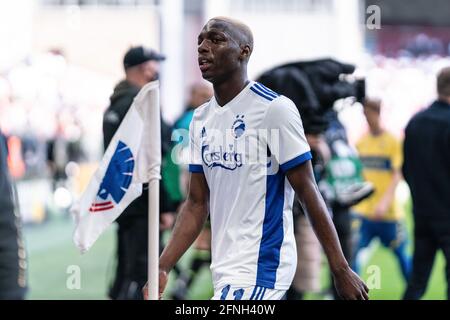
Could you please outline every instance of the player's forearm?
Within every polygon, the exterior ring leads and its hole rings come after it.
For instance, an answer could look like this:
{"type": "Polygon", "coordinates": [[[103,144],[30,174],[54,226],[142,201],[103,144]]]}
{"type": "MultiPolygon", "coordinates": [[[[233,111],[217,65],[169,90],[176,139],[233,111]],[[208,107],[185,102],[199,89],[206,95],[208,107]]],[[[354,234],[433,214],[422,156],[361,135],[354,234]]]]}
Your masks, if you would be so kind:
{"type": "Polygon", "coordinates": [[[387,207],[391,205],[395,198],[395,192],[398,185],[402,178],[402,176],[399,170],[394,172],[393,177],[381,200],[385,203],[387,207]]]}
{"type": "Polygon", "coordinates": [[[287,172],[287,178],[297,194],[300,201],[308,216],[314,231],[320,242],[327,256],[331,269],[334,274],[343,269],[348,269],[348,264],[342,252],[335,228],[328,213],[328,210],[315,182],[311,162],[309,161],[292,169],[287,172]]]}
{"type": "Polygon", "coordinates": [[[183,205],[177,218],[171,237],[160,258],[160,268],[168,272],[172,268],[191,245],[197,237],[202,229],[207,216],[207,209],[206,204],[197,203],[188,199],[183,205]]]}
{"type": "Polygon", "coordinates": [[[336,274],[336,273],[349,267],[347,262],[343,254],[335,228],[333,223],[328,213],[328,210],[320,193],[315,183],[310,183],[312,184],[306,187],[298,194],[299,198],[303,205],[309,218],[311,225],[323,248],[327,257],[332,272],[336,274]]]}

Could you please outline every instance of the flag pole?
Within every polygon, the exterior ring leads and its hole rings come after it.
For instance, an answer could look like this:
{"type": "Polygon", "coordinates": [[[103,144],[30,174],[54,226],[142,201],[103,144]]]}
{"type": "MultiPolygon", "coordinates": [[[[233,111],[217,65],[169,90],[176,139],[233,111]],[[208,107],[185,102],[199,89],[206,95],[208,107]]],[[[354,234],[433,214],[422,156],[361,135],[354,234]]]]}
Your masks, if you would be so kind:
{"type": "Polygon", "coordinates": [[[149,183],[149,201],[148,224],[148,294],[149,300],[158,300],[159,296],[159,190],[159,179],[152,179],[149,183]]]}
{"type": "Polygon", "coordinates": [[[151,155],[156,160],[156,167],[149,168],[151,172],[148,184],[148,269],[147,273],[148,285],[148,300],[159,300],[159,191],[159,181],[161,178],[161,162],[162,158],[161,149],[161,108],[159,96],[159,81],[156,90],[149,105],[149,110],[148,129],[152,131],[152,135],[149,135],[147,139],[154,139],[150,144],[152,147],[150,152],[155,154],[151,155]]]}
{"type": "Polygon", "coordinates": [[[161,163],[162,159],[161,148],[161,116],[159,90],[159,81],[158,86],[153,97],[153,99],[149,106],[149,121],[151,121],[151,127],[153,134],[149,139],[156,139],[151,142],[152,150],[145,150],[148,152],[155,153],[151,156],[157,161],[155,167],[149,168],[150,174],[148,193],[148,275],[148,292],[147,292],[149,300],[159,300],[159,231],[160,233],[159,222],[160,201],[159,192],[159,181],[161,178],[161,163]]]}

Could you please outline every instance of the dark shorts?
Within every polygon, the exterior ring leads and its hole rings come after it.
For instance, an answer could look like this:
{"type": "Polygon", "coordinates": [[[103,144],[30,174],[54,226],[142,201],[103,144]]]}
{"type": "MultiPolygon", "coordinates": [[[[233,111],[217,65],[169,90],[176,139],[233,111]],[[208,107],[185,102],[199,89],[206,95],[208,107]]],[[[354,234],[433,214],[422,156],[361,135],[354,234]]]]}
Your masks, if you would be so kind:
{"type": "Polygon", "coordinates": [[[394,249],[402,245],[406,242],[407,238],[406,231],[404,227],[401,223],[396,221],[392,222],[388,221],[373,221],[365,218],[361,218],[360,235],[360,246],[364,247],[369,245],[373,238],[379,238],[381,243],[386,247],[394,249]]]}

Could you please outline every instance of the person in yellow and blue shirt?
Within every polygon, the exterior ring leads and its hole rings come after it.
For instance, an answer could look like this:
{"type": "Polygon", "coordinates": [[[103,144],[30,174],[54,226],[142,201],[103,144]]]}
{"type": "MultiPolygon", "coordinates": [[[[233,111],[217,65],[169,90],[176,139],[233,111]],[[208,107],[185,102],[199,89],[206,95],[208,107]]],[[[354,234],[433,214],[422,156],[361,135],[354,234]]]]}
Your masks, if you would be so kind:
{"type": "Polygon", "coordinates": [[[401,179],[402,151],[402,144],[397,138],[382,127],[380,119],[381,104],[379,100],[367,99],[364,104],[364,113],[370,131],[360,139],[356,146],[363,164],[363,174],[365,179],[374,185],[375,191],[371,196],[354,207],[361,219],[359,234],[359,242],[355,251],[354,268],[359,274],[361,265],[361,253],[364,248],[368,247],[374,238],[378,238],[384,246],[391,249],[398,259],[403,276],[407,281],[410,271],[410,257],[407,252],[407,245],[408,241],[403,222],[404,214],[403,210],[395,200],[395,194],[396,188],[401,179]]]}

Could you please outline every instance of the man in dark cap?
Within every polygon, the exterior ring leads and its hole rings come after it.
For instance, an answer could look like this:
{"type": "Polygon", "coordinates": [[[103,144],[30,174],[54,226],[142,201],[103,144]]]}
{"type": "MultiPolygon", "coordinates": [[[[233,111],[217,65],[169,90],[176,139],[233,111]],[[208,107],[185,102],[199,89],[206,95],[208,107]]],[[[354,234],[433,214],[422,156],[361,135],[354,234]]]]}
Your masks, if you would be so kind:
{"type": "Polygon", "coordinates": [[[153,50],[140,46],[130,48],[124,56],[123,62],[126,78],[118,83],[114,89],[114,92],[110,99],[111,103],[110,107],[106,110],[103,123],[104,139],[104,147],[106,149],[120,124],[131,105],[135,96],[144,85],[154,80],[158,79],[159,62],[164,60],[165,57],[153,50]]]}
{"type": "MultiPolygon", "coordinates": [[[[118,227],[117,264],[115,278],[109,293],[110,299],[142,299],[142,294],[140,288],[144,285],[147,276],[148,212],[148,185],[144,183],[142,195],[131,203],[117,219],[118,227]]],[[[111,104],[104,114],[103,123],[104,146],[106,150],[114,135],[132,104],[134,98],[145,84],[158,79],[159,62],[165,60],[164,56],[151,49],[140,46],[130,48],[125,55],[123,62],[126,77],[115,88],[110,100],[111,104]]],[[[176,204],[170,202],[163,183],[160,184],[161,229],[171,228],[174,218],[171,212],[175,210],[176,204]]],[[[161,120],[162,153],[164,154],[170,150],[170,128],[161,120]]]]}

